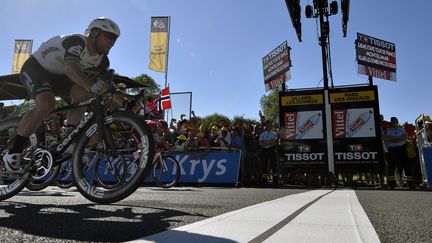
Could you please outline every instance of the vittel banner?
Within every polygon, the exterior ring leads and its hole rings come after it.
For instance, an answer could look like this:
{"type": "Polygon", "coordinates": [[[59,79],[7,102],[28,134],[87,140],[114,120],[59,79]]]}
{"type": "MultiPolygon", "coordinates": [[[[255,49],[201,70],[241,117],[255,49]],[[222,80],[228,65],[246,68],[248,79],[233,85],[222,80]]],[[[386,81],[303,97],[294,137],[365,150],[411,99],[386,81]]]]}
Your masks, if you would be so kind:
{"type": "Polygon", "coordinates": [[[323,139],[323,116],[321,110],[317,110],[313,111],[293,112],[286,112],[284,115],[284,126],[286,130],[286,139],[323,139]]]}
{"type": "Polygon", "coordinates": [[[329,92],[329,100],[331,104],[333,143],[333,151],[335,172],[361,172],[370,171],[377,172],[382,171],[384,164],[379,116],[378,95],[376,86],[366,86],[362,87],[355,87],[334,89],[329,92]]]}
{"type": "Polygon", "coordinates": [[[281,166],[289,170],[314,171],[328,171],[328,156],[325,138],[325,127],[324,98],[324,94],[323,90],[300,90],[296,91],[281,92],[279,100],[280,102],[280,121],[281,127],[280,131],[281,143],[279,149],[279,155],[281,166]]]}
{"type": "Polygon", "coordinates": [[[332,111],[333,121],[333,138],[345,138],[368,137],[376,137],[375,123],[373,118],[375,116],[373,108],[360,108],[356,109],[335,109],[332,111]]]}

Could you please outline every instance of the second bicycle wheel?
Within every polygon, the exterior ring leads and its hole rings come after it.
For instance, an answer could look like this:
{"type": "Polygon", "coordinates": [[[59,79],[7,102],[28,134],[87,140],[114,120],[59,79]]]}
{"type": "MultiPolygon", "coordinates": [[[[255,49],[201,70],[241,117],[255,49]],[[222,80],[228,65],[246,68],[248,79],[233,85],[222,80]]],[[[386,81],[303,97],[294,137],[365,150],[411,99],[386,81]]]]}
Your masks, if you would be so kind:
{"type": "Polygon", "coordinates": [[[177,160],[171,156],[162,156],[163,160],[164,161],[160,161],[160,159],[158,159],[153,163],[152,174],[154,180],[156,184],[156,185],[160,186],[164,188],[169,188],[177,184],[180,178],[180,166],[177,160]]]}
{"type": "Polygon", "coordinates": [[[142,118],[132,112],[117,111],[105,118],[105,128],[112,132],[112,137],[105,137],[100,140],[96,123],[89,124],[78,140],[73,158],[73,175],[76,186],[82,195],[91,201],[98,203],[106,204],[116,202],[125,198],[134,192],[144,181],[147,171],[150,167],[151,162],[153,158],[153,137],[148,127],[142,118]],[[128,134],[123,133],[123,131],[130,131],[135,128],[139,141],[135,140],[128,134]],[[125,169],[131,163],[137,163],[137,168],[131,176],[130,170],[125,169]],[[111,139],[116,149],[110,148],[109,143],[111,139]],[[132,154],[132,150],[136,155],[136,159],[126,153],[132,154]],[[116,135],[121,133],[121,137],[116,135]]]}

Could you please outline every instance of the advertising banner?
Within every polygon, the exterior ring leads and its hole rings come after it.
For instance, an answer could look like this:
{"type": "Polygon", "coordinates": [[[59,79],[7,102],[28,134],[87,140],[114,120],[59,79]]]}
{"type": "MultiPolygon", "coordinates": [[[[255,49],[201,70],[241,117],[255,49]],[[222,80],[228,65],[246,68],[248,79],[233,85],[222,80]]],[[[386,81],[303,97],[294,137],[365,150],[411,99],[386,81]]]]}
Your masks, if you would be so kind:
{"type": "Polygon", "coordinates": [[[395,44],[369,36],[357,32],[357,38],[355,42],[356,50],[356,57],[358,65],[358,72],[365,75],[379,78],[389,80],[396,81],[396,53],[395,44]]]}
{"type": "Polygon", "coordinates": [[[200,153],[193,154],[188,154],[181,152],[175,152],[171,154],[179,163],[181,172],[180,183],[224,183],[235,184],[238,179],[240,165],[241,151],[210,151],[210,152],[201,157],[200,153]]]}
{"type": "Polygon", "coordinates": [[[280,120],[281,128],[280,133],[281,143],[279,149],[279,156],[281,165],[289,170],[301,170],[305,172],[310,171],[327,171],[328,167],[327,148],[325,138],[325,131],[324,94],[323,90],[310,90],[306,91],[296,91],[282,92],[279,94],[280,120]]]}
{"type": "Polygon", "coordinates": [[[279,46],[268,54],[262,59],[265,85],[265,90],[268,91],[282,84],[291,79],[290,66],[291,68],[290,52],[290,48],[287,44],[287,40],[279,46]]]}
{"type": "MultiPolygon", "coordinates": [[[[180,163],[180,183],[193,183],[236,184],[238,179],[240,166],[241,152],[236,150],[231,151],[211,151],[204,155],[197,153],[191,153],[187,154],[182,152],[174,152],[170,154],[173,157],[180,163]]],[[[99,162],[98,173],[100,179],[107,182],[116,180],[117,176],[111,166],[105,166],[109,164],[103,162],[99,162]]],[[[153,179],[150,171],[143,182],[153,183],[153,179]]],[[[173,178],[174,178],[174,170],[171,166],[169,169],[173,178]]],[[[87,174],[93,175],[94,167],[87,174]]],[[[128,170],[133,170],[135,166],[128,166],[128,170]]],[[[63,180],[69,180],[72,178],[64,176],[63,180]]],[[[128,158],[133,160],[132,155],[128,158]]],[[[113,162],[115,167],[115,162],[113,162]]]]}
{"type": "Polygon", "coordinates": [[[32,40],[15,40],[15,45],[13,57],[12,74],[20,73],[22,66],[26,60],[30,57],[32,50],[32,40]]]}
{"type": "Polygon", "coordinates": [[[331,104],[332,120],[333,143],[334,163],[336,172],[382,172],[384,165],[382,142],[382,136],[380,128],[378,95],[376,86],[366,86],[364,87],[355,87],[334,89],[330,90],[329,99],[331,104]]]}
{"type": "Polygon", "coordinates": [[[151,22],[150,45],[150,63],[148,67],[153,70],[159,72],[166,72],[167,64],[168,45],[169,27],[169,17],[151,17],[151,22]]]}

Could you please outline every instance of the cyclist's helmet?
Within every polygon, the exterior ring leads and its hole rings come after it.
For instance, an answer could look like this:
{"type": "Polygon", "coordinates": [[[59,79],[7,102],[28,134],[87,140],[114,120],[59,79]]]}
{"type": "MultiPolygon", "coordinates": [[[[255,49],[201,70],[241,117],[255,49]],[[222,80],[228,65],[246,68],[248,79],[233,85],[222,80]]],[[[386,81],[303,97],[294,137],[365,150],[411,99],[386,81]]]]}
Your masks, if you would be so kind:
{"type": "Polygon", "coordinates": [[[88,36],[90,32],[93,28],[97,28],[103,31],[112,33],[119,37],[120,35],[120,30],[118,26],[115,22],[110,19],[104,17],[101,17],[94,19],[89,25],[85,32],[85,35],[88,36]]]}

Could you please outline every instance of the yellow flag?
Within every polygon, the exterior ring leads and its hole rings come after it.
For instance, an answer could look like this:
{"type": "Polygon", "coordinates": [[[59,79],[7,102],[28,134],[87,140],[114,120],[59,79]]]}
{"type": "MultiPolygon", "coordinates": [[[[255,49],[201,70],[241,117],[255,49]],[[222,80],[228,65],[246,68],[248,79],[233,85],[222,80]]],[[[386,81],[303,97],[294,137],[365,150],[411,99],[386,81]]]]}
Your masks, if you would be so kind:
{"type": "Polygon", "coordinates": [[[30,57],[32,49],[32,40],[15,40],[15,47],[13,57],[13,61],[12,74],[20,73],[22,66],[26,60],[30,57]]]}
{"type": "Polygon", "coordinates": [[[151,20],[150,48],[150,63],[148,67],[153,70],[159,72],[166,72],[167,64],[168,41],[169,17],[152,17],[151,20]]]}

